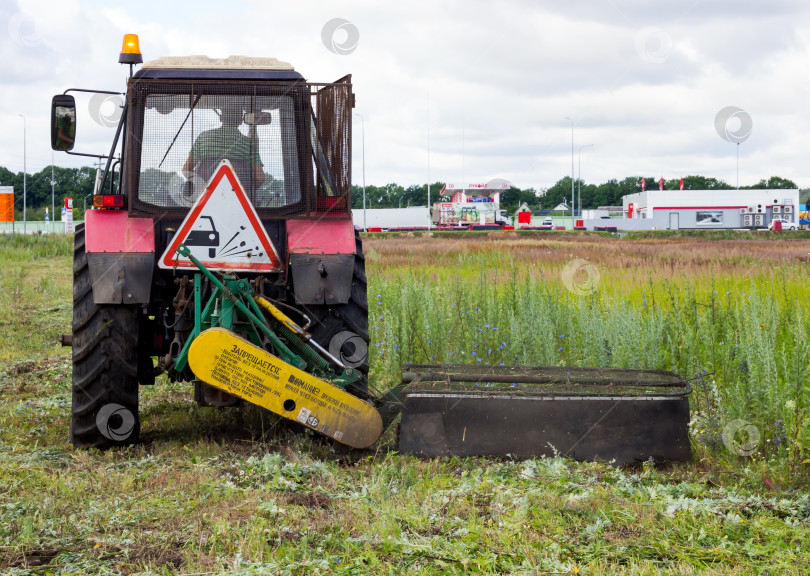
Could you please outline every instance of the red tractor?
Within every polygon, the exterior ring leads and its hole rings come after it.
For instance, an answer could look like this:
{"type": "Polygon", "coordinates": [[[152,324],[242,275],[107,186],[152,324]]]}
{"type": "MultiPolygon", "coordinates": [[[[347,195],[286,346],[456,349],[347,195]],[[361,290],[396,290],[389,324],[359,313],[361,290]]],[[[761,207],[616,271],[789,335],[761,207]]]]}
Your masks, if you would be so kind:
{"type": "MultiPolygon", "coordinates": [[[[226,406],[238,403],[240,398],[195,378],[187,363],[177,358],[186,353],[191,335],[201,332],[194,310],[217,290],[211,281],[175,252],[180,242],[208,269],[229,272],[249,282],[249,292],[284,310],[294,324],[304,326],[305,341],[319,343],[323,358],[338,372],[349,369],[355,375],[349,388],[362,396],[368,367],[368,326],[365,271],[361,240],[354,230],[350,209],[352,112],[354,97],[349,75],[331,84],[309,83],[288,64],[269,58],[161,58],[143,65],[133,75],[132,66],[142,63],[136,36],[126,35],[119,62],[131,65],[122,116],[92,206],[75,235],[73,310],[73,393],[71,435],[74,445],[101,447],[138,442],[138,386],[153,384],[158,373],[195,382],[195,398],[201,405],[226,406]],[[223,187],[208,189],[218,171],[225,170],[223,187]],[[210,192],[204,206],[199,200],[210,192]]],[[[71,92],[96,92],[72,89],[52,99],[52,147],[73,154],[76,129],[76,104],[71,92]]],[[[231,328],[235,334],[249,335],[250,330],[237,322],[231,328]]],[[[253,343],[273,352],[264,333],[253,343]]],[[[222,298],[213,305],[222,310],[222,298]]]]}

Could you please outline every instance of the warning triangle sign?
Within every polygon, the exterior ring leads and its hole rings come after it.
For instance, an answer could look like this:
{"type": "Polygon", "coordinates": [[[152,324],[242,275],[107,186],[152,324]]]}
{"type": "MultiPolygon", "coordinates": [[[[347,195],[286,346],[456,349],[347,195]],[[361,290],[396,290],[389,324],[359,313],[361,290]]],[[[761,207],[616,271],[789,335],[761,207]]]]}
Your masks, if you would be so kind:
{"type": "Polygon", "coordinates": [[[204,191],[194,204],[159,261],[159,267],[165,269],[178,269],[197,270],[196,266],[188,259],[181,256],[176,252],[181,243],[189,248],[191,254],[210,270],[226,271],[230,270],[279,271],[282,267],[277,251],[268,236],[234,171],[229,161],[223,160],[213,175],[204,191]]]}

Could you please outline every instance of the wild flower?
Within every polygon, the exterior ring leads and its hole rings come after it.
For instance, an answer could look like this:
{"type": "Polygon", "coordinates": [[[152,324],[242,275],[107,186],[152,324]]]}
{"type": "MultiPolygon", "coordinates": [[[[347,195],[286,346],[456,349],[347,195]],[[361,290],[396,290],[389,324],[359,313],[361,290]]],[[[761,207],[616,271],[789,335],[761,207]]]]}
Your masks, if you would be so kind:
{"type": "Polygon", "coordinates": [[[773,441],[774,445],[778,446],[786,440],[783,421],[780,419],[774,423],[773,436],[773,441]]]}

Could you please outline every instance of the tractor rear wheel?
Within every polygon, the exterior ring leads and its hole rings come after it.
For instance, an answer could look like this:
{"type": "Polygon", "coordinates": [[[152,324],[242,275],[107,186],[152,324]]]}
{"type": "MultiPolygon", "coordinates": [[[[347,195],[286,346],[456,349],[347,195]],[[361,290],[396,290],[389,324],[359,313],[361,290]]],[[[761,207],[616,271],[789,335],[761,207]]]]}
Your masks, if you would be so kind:
{"type": "Polygon", "coordinates": [[[362,243],[359,232],[355,231],[356,253],[354,262],[353,277],[350,299],[347,304],[327,306],[308,306],[306,310],[313,320],[310,331],[314,339],[347,365],[367,375],[369,370],[368,351],[369,338],[368,319],[367,283],[362,243]]]}
{"type": "Polygon", "coordinates": [[[94,303],[92,285],[85,250],[85,236],[84,223],[76,227],[74,246],[74,265],[72,345],[73,372],[71,430],[71,439],[75,447],[106,447],[131,444],[138,441],[140,426],[138,415],[138,317],[136,307],[123,305],[98,305],[94,303]]]}

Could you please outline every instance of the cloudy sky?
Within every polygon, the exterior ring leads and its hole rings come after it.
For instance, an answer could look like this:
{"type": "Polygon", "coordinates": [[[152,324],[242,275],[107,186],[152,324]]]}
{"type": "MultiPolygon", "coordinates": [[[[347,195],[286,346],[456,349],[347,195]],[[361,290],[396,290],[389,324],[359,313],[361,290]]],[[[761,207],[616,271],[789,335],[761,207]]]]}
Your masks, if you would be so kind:
{"type": "MultiPolygon", "coordinates": [[[[264,0],[111,3],[93,0],[0,0],[0,165],[19,172],[23,167],[24,114],[29,174],[51,163],[47,124],[51,96],[70,87],[124,90],[127,68],[116,63],[123,33],[138,33],[145,61],[163,55],[272,56],[291,63],[310,81],[328,82],[352,73],[358,113],[364,118],[366,183],[475,182],[502,177],[521,187],[545,188],[572,172],[572,117],[575,167],[587,183],[638,175],[673,178],[696,173],[736,183],[738,149],[740,184],[750,184],[774,174],[791,179],[801,187],[810,187],[808,134],[810,130],[810,5],[805,1],[742,2],[727,0],[643,1],[618,0],[542,1],[325,1],[275,2],[264,0]],[[715,121],[723,109],[728,120],[715,121]]],[[[77,151],[105,153],[115,128],[102,126],[111,109],[96,110],[81,101],[77,151]]],[[[362,183],[361,120],[356,116],[353,181],[362,183]]],[[[85,165],[89,160],[54,152],[56,166],[85,165]]]]}

